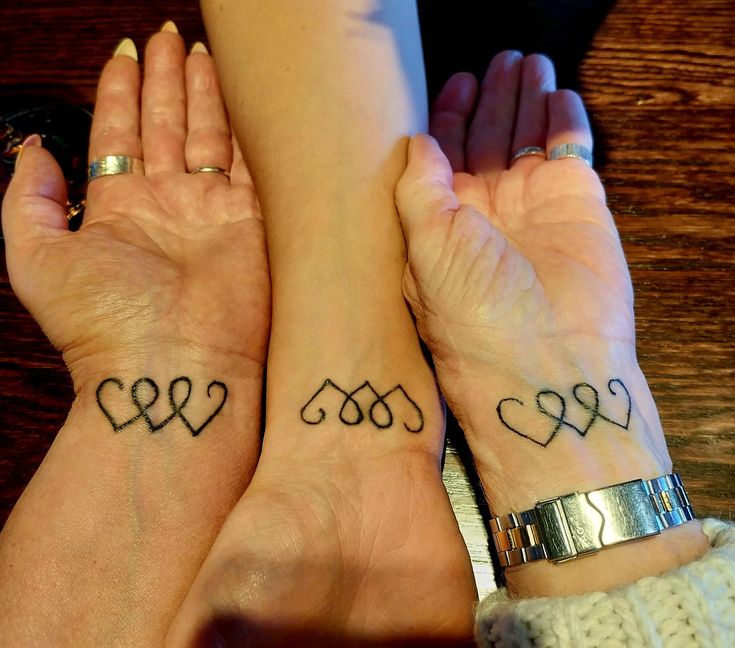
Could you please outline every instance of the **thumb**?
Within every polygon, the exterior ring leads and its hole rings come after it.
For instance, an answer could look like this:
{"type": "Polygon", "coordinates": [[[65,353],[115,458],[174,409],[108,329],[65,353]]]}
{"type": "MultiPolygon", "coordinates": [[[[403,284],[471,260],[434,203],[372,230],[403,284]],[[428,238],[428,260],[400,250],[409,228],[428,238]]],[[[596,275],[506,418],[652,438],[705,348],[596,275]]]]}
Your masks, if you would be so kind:
{"type": "Polygon", "coordinates": [[[449,162],[436,141],[428,135],[415,135],[409,143],[407,166],[396,187],[396,203],[400,219],[408,245],[413,236],[421,230],[425,230],[438,220],[444,227],[449,217],[460,208],[460,203],[453,189],[453,174],[449,162]]]}
{"type": "Polygon", "coordinates": [[[2,207],[2,226],[7,245],[12,247],[42,235],[68,231],[66,212],[67,193],[65,180],[61,169],[51,154],[42,148],[40,135],[32,135],[23,142],[21,152],[17,160],[15,172],[6,192],[2,207]]]}

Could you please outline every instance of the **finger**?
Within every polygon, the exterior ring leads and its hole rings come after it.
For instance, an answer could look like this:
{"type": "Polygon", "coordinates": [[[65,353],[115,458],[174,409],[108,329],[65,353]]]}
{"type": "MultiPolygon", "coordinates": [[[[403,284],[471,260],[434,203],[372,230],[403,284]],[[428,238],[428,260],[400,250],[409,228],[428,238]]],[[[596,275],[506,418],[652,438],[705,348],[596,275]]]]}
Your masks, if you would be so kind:
{"type": "Polygon", "coordinates": [[[432,220],[442,218],[458,209],[460,205],[452,187],[452,170],[449,162],[436,141],[432,137],[424,135],[415,135],[409,143],[407,167],[396,187],[396,202],[400,219],[408,244],[417,233],[429,227],[432,220]]]}
{"type": "MultiPolygon", "coordinates": [[[[544,147],[546,142],[547,128],[547,96],[556,89],[555,73],[553,64],[547,57],[540,55],[531,55],[523,59],[521,81],[520,95],[513,141],[511,148],[511,156],[520,149],[527,147],[544,147]]],[[[544,158],[536,155],[520,158],[513,164],[536,165],[543,163],[544,158]]]]}
{"type": "Polygon", "coordinates": [[[495,56],[491,62],[481,87],[481,92],[475,115],[469,130],[467,142],[467,169],[470,173],[490,175],[505,170],[507,166],[514,127],[523,56],[519,52],[513,51],[506,51],[495,56]]]}
{"type": "Polygon", "coordinates": [[[184,44],[173,22],[168,21],[157,34],[152,37],[147,46],[145,56],[145,72],[142,91],[142,103],[141,126],[146,176],[164,172],[185,172],[186,168],[184,155],[187,125],[186,93],[184,68],[185,56],[184,44]]]}
{"type": "Polygon", "coordinates": [[[250,215],[256,219],[262,221],[262,212],[252,179],[235,136],[233,134],[231,139],[232,143],[233,159],[230,181],[231,187],[235,190],[239,188],[244,189],[243,193],[237,194],[240,198],[239,202],[240,206],[247,210],[250,215]]]}
{"type": "MultiPolygon", "coordinates": [[[[217,167],[229,171],[231,167],[233,155],[229,123],[220,89],[214,61],[203,44],[198,42],[193,47],[186,61],[187,129],[185,148],[185,158],[188,171],[192,171],[200,167],[217,167]]],[[[216,174],[208,175],[226,179],[224,175],[216,174]]]]}
{"type": "Polygon", "coordinates": [[[235,184],[244,185],[254,189],[252,178],[243,156],[241,149],[237,140],[233,132],[231,136],[232,157],[233,157],[231,172],[231,184],[235,184]]]}
{"type": "Polygon", "coordinates": [[[65,180],[61,169],[51,154],[42,148],[41,139],[38,135],[33,135],[25,140],[12,180],[7,188],[2,207],[2,223],[4,235],[9,252],[24,242],[42,235],[68,232],[66,213],[67,190],[65,180]]]}
{"type": "MultiPolygon", "coordinates": [[[[558,90],[548,95],[547,102],[548,119],[549,123],[546,145],[548,153],[556,146],[569,143],[578,144],[592,151],[593,142],[590,124],[581,97],[575,92],[568,90],[558,90]]],[[[585,162],[574,160],[581,164],[585,162]]]]}
{"type": "Polygon", "coordinates": [[[140,73],[136,48],[132,40],[127,38],[122,40],[103,70],[99,81],[93,119],[91,127],[89,151],[90,162],[96,158],[108,155],[123,155],[142,158],[142,147],[140,139],[140,73]]]}
{"type": "Polygon", "coordinates": [[[430,133],[436,139],[455,172],[464,171],[465,167],[465,146],[468,121],[474,108],[477,91],[477,82],[473,74],[461,72],[452,76],[446,83],[436,99],[432,108],[430,122],[430,133]]]}

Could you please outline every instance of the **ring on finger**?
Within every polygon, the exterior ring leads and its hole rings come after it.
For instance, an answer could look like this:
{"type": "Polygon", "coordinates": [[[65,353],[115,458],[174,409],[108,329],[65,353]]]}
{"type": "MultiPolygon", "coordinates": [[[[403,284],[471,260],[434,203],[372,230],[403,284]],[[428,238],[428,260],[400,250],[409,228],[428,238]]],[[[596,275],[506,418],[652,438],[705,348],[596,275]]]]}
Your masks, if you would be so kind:
{"type": "Polygon", "coordinates": [[[90,182],[103,176],[125,174],[144,174],[144,164],[142,160],[131,156],[121,155],[107,155],[92,160],[88,168],[88,181],[90,182]]]}
{"type": "Polygon", "coordinates": [[[556,160],[568,158],[579,159],[583,161],[591,167],[593,166],[593,160],[592,151],[585,146],[574,143],[565,143],[553,147],[548,154],[548,160],[556,160]]]}
{"type": "Polygon", "coordinates": [[[86,198],[83,198],[77,202],[67,201],[66,208],[66,216],[68,222],[85,211],[86,205],[86,198]]]}
{"type": "Polygon", "coordinates": [[[190,174],[209,173],[214,173],[222,175],[229,179],[230,177],[230,173],[224,169],[220,167],[214,166],[200,166],[189,172],[190,174]]]}
{"type": "Polygon", "coordinates": [[[519,149],[513,154],[510,160],[509,165],[510,166],[519,159],[523,157],[530,156],[538,156],[546,158],[546,152],[544,148],[537,146],[527,146],[519,149]]]}

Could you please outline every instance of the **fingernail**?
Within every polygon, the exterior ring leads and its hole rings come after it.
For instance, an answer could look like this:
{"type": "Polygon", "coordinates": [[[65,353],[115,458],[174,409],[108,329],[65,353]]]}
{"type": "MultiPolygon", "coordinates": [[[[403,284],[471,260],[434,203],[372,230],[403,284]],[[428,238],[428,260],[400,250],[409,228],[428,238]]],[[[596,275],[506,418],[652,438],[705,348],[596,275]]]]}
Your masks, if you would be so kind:
{"type": "Polygon", "coordinates": [[[19,151],[16,157],[15,164],[15,168],[17,169],[20,159],[24,150],[28,147],[38,147],[42,146],[42,140],[39,134],[32,134],[25,139],[22,143],[19,151]]]}
{"type": "Polygon", "coordinates": [[[458,79],[456,88],[457,96],[457,100],[464,106],[470,102],[473,88],[473,83],[471,79],[463,77],[458,79]]]}
{"type": "Polygon", "coordinates": [[[40,135],[36,134],[32,134],[25,139],[22,144],[22,148],[29,147],[40,147],[42,144],[42,139],[40,135]]]}
{"type": "Polygon", "coordinates": [[[127,56],[138,62],[138,56],[137,49],[133,41],[129,38],[123,38],[116,47],[113,53],[113,57],[123,56],[127,56]]]}
{"type": "Polygon", "coordinates": [[[209,53],[204,43],[203,43],[199,41],[195,42],[190,51],[192,53],[202,53],[207,54],[209,53]]]}
{"type": "Polygon", "coordinates": [[[162,25],[162,26],[160,30],[161,31],[169,32],[178,34],[179,32],[176,25],[173,21],[169,20],[162,25]]]}
{"type": "Polygon", "coordinates": [[[517,50],[509,50],[507,59],[506,63],[508,67],[512,67],[517,61],[521,60],[525,57],[522,52],[517,50]]]}

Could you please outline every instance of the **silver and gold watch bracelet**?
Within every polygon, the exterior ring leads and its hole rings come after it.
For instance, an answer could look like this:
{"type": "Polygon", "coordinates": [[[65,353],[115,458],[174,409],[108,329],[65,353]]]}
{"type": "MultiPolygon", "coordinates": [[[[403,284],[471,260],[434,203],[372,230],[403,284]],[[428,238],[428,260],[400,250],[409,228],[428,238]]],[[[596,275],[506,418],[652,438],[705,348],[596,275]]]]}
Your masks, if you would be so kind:
{"type": "Polygon", "coordinates": [[[694,514],[679,474],[673,473],[648,480],[639,479],[583,493],[576,492],[537,502],[533,508],[519,513],[515,512],[491,519],[490,528],[501,566],[509,567],[543,559],[558,563],[596,552],[603,548],[659,534],[662,530],[680,525],[694,518],[694,514]]]}

